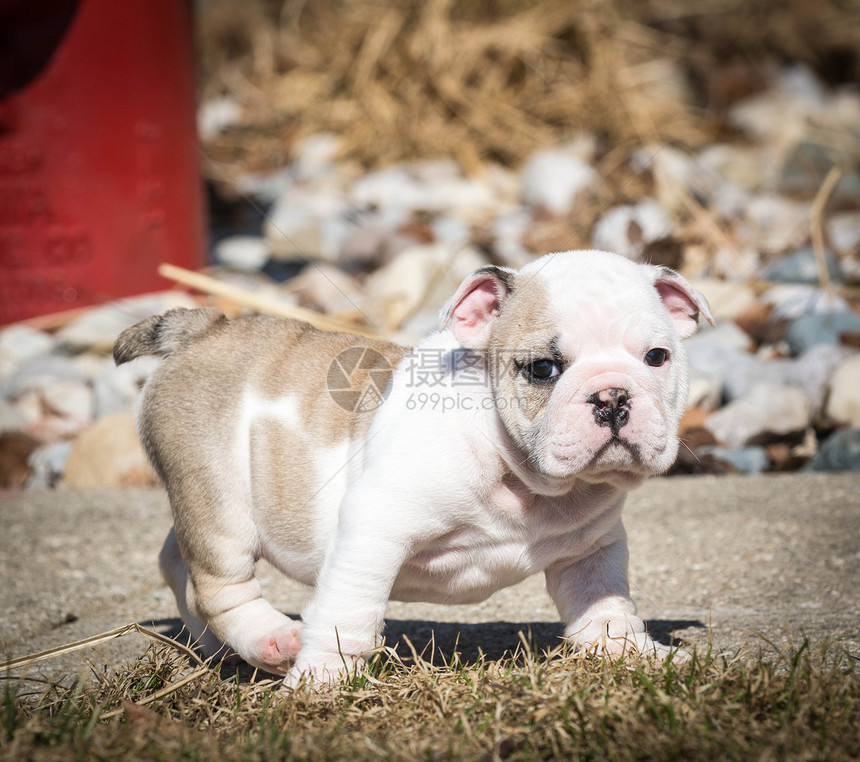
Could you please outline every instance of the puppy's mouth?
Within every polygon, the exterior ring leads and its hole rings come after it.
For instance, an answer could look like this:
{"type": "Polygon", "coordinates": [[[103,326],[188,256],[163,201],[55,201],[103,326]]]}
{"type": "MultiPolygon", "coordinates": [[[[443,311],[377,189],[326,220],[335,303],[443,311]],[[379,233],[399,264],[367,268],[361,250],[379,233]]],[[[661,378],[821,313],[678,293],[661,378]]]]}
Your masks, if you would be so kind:
{"type": "Polygon", "coordinates": [[[611,438],[599,448],[581,474],[581,478],[587,482],[605,482],[623,489],[630,489],[636,486],[653,471],[645,465],[639,446],[614,433],[611,438]]]}
{"type": "MultiPolygon", "coordinates": [[[[636,467],[632,470],[638,470],[642,469],[644,465],[639,446],[623,437],[619,436],[618,432],[613,432],[611,437],[599,448],[590,461],[586,469],[598,471],[608,467],[600,463],[611,449],[620,449],[628,453],[632,461],[630,465],[636,467]]],[[[618,470],[614,463],[607,468],[613,470],[618,470]]],[[[608,460],[615,460],[613,457],[608,460]]]]}
{"type": "Polygon", "coordinates": [[[655,471],[647,466],[639,445],[616,433],[611,436],[586,460],[565,457],[563,453],[556,451],[553,457],[535,464],[536,470],[551,477],[582,479],[589,482],[615,481],[626,484],[632,480],[636,482],[655,471]]]}

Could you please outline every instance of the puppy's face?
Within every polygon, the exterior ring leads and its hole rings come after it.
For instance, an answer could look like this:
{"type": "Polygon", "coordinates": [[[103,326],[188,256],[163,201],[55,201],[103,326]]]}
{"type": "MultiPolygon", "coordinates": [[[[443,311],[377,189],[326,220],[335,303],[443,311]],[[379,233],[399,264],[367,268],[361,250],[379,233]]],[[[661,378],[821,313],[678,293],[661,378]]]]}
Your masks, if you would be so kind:
{"type": "MultiPolygon", "coordinates": [[[[687,395],[686,362],[681,340],[695,330],[697,312],[709,313],[703,299],[679,276],[664,269],[635,264],[623,258],[600,252],[571,252],[543,257],[519,272],[503,274],[496,306],[490,305],[483,331],[464,334],[465,341],[486,353],[497,411],[508,433],[536,471],[559,480],[574,477],[631,486],[646,475],[664,472],[674,462],[678,447],[677,428],[687,395]]],[[[458,332],[456,306],[453,311],[455,336],[458,332]]]]}

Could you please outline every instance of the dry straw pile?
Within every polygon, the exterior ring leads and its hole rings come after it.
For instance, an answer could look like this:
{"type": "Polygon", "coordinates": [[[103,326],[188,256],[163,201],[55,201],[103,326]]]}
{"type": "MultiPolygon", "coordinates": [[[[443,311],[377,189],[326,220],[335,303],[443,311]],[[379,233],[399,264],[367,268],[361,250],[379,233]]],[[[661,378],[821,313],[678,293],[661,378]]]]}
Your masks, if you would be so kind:
{"type": "Polygon", "coordinates": [[[768,3],[737,0],[626,2],[619,0],[394,0],[386,3],[361,0],[251,0],[242,3],[217,0],[202,7],[199,24],[205,98],[231,94],[244,108],[243,126],[223,133],[208,149],[213,157],[251,170],[286,164],[295,138],[326,131],[341,135],[344,154],[368,167],[422,157],[455,156],[468,171],[491,159],[513,166],[536,150],[583,130],[604,136],[612,145],[643,141],[696,145],[716,135],[724,105],[763,86],[760,62],[771,56],[807,62],[831,83],[855,81],[860,73],[860,27],[856,6],[837,0],[774,0],[768,3]]]}

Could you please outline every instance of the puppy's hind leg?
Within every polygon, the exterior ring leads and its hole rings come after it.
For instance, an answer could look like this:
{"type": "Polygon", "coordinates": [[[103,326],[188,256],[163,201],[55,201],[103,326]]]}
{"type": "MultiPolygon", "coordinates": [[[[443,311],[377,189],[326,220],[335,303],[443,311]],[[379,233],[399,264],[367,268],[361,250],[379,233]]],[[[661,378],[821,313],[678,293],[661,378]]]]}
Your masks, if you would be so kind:
{"type": "Polygon", "coordinates": [[[250,506],[238,482],[226,479],[219,484],[201,488],[197,483],[186,496],[175,488],[171,494],[175,515],[182,516],[195,512],[184,510],[192,500],[199,505],[202,500],[207,505],[206,520],[184,523],[177,519],[176,536],[190,576],[185,600],[187,611],[249,664],[274,673],[287,673],[300,648],[299,634],[302,624],[277,611],[263,597],[261,587],[255,575],[256,563],[259,557],[259,542],[250,506]]]}
{"type": "Polygon", "coordinates": [[[214,657],[212,661],[219,662],[223,656],[224,663],[235,664],[241,659],[233,653],[189,610],[187,600],[187,590],[189,583],[188,569],[182,556],[175,531],[172,527],[165,540],[159,555],[159,565],[163,579],[171,589],[175,597],[180,616],[192,640],[192,645],[199,647],[207,658],[214,657]]]}

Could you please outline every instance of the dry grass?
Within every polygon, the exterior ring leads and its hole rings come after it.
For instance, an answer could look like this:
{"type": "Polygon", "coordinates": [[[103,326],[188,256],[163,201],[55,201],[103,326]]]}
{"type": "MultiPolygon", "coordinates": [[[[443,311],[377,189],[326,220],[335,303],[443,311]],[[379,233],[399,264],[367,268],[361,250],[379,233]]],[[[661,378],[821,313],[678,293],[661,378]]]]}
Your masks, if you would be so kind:
{"type": "Polygon", "coordinates": [[[470,171],[489,159],[513,166],[536,150],[582,131],[603,136],[613,146],[644,141],[696,145],[713,138],[722,125],[725,105],[764,86],[766,62],[773,58],[803,61],[833,83],[855,82],[860,76],[860,14],[855,5],[837,0],[776,0],[767,3],[730,0],[644,2],[575,0],[396,0],[384,3],[361,0],[250,0],[240,3],[222,0],[200,6],[200,44],[205,98],[227,93],[237,98],[245,113],[242,127],[226,131],[206,149],[212,159],[251,169],[286,165],[296,138],[328,131],[340,136],[345,156],[369,166],[429,157],[454,156],[470,171]]]}
{"type": "Polygon", "coordinates": [[[501,660],[437,663],[390,651],[366,672],[356,675],[340,689],[322,694],[280,694],[275,681],[254,679],[245,673],[203,670],[182,650],[157,643],[130,667],[100,675],[96,684],[28,693],[27,684],[8,681],[0,717],[0,760],[161,760],[514,759],[771,759],[775,760],[856,759],[860,752],[860,689],[856,661],[832,647],[813,654],[806,643],[795,649],[763,657],[697,655],[689,665],[605,661],[570,654],[564,646],[538,656],[526,644],[501,660]]]}

